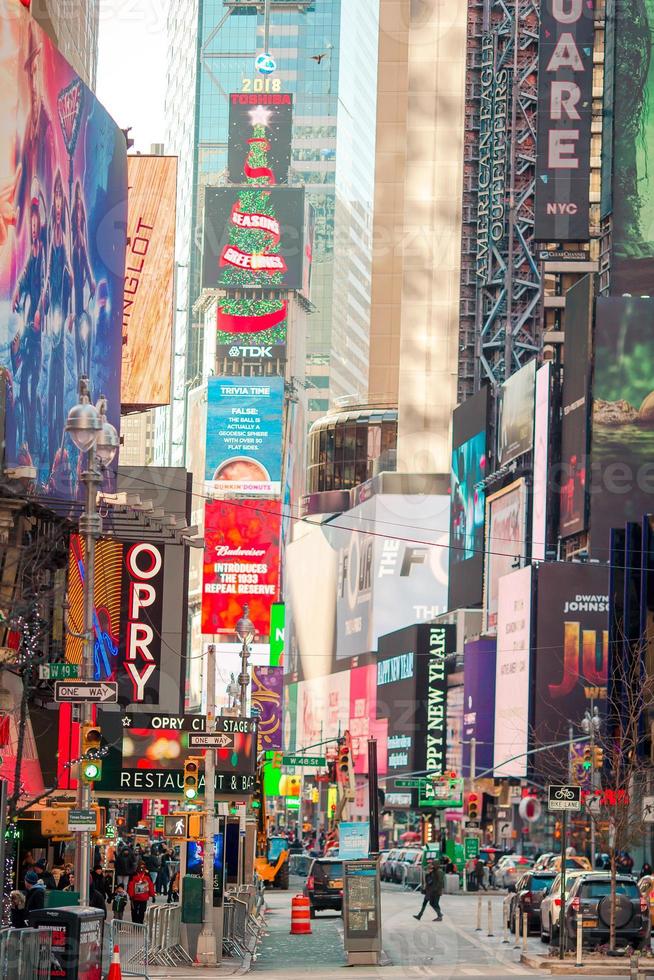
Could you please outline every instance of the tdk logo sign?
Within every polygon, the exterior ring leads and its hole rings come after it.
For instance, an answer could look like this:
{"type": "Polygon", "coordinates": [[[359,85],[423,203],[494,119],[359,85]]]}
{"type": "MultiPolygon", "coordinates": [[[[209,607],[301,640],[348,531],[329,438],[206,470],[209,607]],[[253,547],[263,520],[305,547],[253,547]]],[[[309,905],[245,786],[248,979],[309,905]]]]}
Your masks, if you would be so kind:
{"type": "Polygon", "coordinates": [[[272,349],[270,346],[232,346],[229,350],[229,356],[234,358],[239,357],[248,358],[273,358],[272,349]]]}

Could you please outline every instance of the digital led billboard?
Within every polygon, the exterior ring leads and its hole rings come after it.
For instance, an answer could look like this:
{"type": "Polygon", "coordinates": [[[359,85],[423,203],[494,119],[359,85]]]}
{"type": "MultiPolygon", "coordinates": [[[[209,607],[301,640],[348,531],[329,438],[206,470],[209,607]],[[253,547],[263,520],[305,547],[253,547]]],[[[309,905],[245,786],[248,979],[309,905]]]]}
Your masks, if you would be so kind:
{"type": "Polygon", "coordinates": [[[483,637],[477,640],[465,642],[464,651],[464,679],[462,776],[469,776],[471,764],[471,740],[476,739],[475,754],[475,772],[480,773],[489,770],[493,767],[494,722],[495,702],[496,660],[496,639],[483,637]]]}
{"type": "Polygon", "coordinates": [[[592,437],[592,467],[590,493],[590,543],[592,556],[602,561],[608,560],[610,553],[610,529],[631,522],[641,524],[643,515],[652,512],[652,494],[654,490],[654,332],[654,298],[597,297],[594,349],[592,437]]]}
{"type": "Polygon", "coordinates": [[[205,509],[205,542],[202,605],[202,634],[235,633],[236,624],[243,614],[244,606],[248,605],[250,618],[254,624],[258,635],[269,636],[271,605],[278,600],[279,576],[279,546],[281,522],[279,503],[273,501],[240,499],[236,501],[207,501],[205,509]]]}
{"type": "Polygon", "coordinates": [[[536,360],[534,359],[506,380],[502,386],[499,405],[498,432],[498,465],[502,466],[532,449],[534,432],[534,407],[536,360]]]}
{"type": "Polygon", "coordinates": [[[281,494],[282,450],[282,422],[284,399],[284,378],[276,376],[257,379],[238,377],[213,377],[209,379],[207,389],[207,418],[205,474],[207,487],[218,493],[277,495],[281,494]]]}
{"type": "Polygon", "coordinates": [[[496,776],[521,778],[527,775],[529,739],[531,671],[532,599],[532,565],[502,576],[499,582],[495,694],[494,744],[494,768],[496,776]]]}
{"type": "Polygon", "coordinates": [[[588,456],[590,425],[590,390],[592,359],[592,339],[594,296],[593,276],[587,275],[566,292],[564,361],[562,401],[559,533],[564,538],[581,532],[587,528],[588,456]]]}
{"type": "Polygon", "coordinates": [[[177,157],[135,155],[128,158],[129,195],[128,202],[128,243],[122,324],[123,339],[121,392],[123,405],[137,409],[170,404],[176,209],[177,157]]]}
{"type": "Polygon", "coordinates": [[[484,481],[487,475],[487,446],[488,388],[484,389],[457,407],[453,414],[453,433],[451,473],[450,536],[448,609],[479,607],[482,600],[485,500],[484,481]]]}
{"type": "MultiPolygon", "coordinates": [[[[605,714],[607,693],[609,648],[608,637],[608,568],[599,564],[559,562],[542,564],[538,569],[535,645],[538,653],[534,661],[534,706],[532,723],[536,744],[545,745],[566,740],[569,726],[580,733],[585,713],[591,714],[595,707],[602,718],[605,714]]],[[[534,762],[534,768],[549,775],[556,771],[563,778],[567,773],[565,749],[540,752],[534,762]]]]}
{"type": "Polygon", "coordinates": [[[539,67],[538,76],[538,114],[534,235],[537,240],[550,242],[581,241],[589,239],[590,164],[595,0],[542,0],[540,7],[539,67]]]}
{"type": "Polygon", "coordinates": [[[286,93],[232,93],[229,97],[229,121],[228,166],[230,183],[239,184],[251,181],[265,181],[271,184],[287,184],[291,157],[293,106],[293,95],[286,93]]]}
{"type": "Polygon", "coordinates": [[[550,437],[551,425],[551,400],[552,374],[551,363],[547,362],[538,369],[536,376],[534,436],[534,457],[532,495],[531,536],[532,545],[531,556],[534,561],[544,560],[547,552],[549,527],[548,512],[549,478],[549,470],[551,455],[550,437]]]}
{"type": "MultiPolygon", "coordinates": [[[[25,8],[11,0],[0,0],[2,103],[0,109],[0,314],[3,330],[0,345],[0,365],[6,382],[5,433],[5,462],[8,467],[35,467],[35,491],[57,501],[72,499],[83,489],[79,480],[79,452],[63,429],[69,411],[78,401],[78,378],[88,376],[94,402],[102,392],[108,399],[109,420],[119,429],[123,298],[127,209],[127,162],[124,135],[25,8]]],[[[108,470],[106,488],[112,488],[117,459],[108,470]]]]}
{"type": "Polygon", "coordinates": [[[488,497],[486,501],[486,537],[484,583],[484,613],[483,626],[484,632],[489,631],[495,632],[497,626],[499,583],[502,577],[523,564],[526,557],[526,524],[527,490],[525,482],[522,478],[488,497]]]}
{"type": "Polygon", "coordinates": [[[283,684],[283,667],[252,666],[252,678],[251,701],[253,709],[257,709],[259,746],[259,751],[282,749],[282,706],[283,684]]]}

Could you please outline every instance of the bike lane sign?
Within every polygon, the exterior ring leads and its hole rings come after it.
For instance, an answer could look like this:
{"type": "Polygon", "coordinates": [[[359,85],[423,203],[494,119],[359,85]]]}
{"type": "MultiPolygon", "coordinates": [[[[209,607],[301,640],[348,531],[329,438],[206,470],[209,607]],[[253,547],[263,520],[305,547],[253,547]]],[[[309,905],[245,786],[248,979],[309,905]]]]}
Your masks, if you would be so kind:
{"type": "Polygon", "coordinates": [[[582,807],[581,787],[574,785],[548,785],[548,810],[551,812],[558,812],[565,811],[576,812],[581,811],[582,807]]]}

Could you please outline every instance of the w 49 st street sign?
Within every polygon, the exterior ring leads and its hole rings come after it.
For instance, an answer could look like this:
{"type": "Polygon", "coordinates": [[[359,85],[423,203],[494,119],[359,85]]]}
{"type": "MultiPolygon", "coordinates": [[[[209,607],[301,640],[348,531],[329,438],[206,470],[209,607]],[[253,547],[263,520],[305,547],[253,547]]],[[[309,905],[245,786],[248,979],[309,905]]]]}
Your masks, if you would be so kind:
{"type": "Polygon", "coordinates": [[[581,811],[582,806],[581,787],[574,785],[550,785],[548,788],[548,810],[551,812],[558,812],[565,811],[576,812],[581,811]]]}

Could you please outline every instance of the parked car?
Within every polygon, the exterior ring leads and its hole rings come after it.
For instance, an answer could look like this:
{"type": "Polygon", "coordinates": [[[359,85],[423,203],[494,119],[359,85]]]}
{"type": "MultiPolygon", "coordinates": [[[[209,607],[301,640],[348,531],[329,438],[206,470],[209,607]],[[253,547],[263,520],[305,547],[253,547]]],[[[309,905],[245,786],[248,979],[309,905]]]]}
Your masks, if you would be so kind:
{"type": "Polygon", "coordinates": [[[402,879],[402,866],[408,859],[411,852],[416,849],[410,848],[401,848],[394,862],[391,871],[392,875],[391,880],[396,883],[401,883],[402,879]]]}
{"type": "MultiPolygon", "coordinates": [[[[566,944],[573,946],[576,942],[577,919],[581,913],[584,945],[594,946],[606,943],[609,939],[611,908],[611,876],[605,872],[595,872],[577,877],[570,888],[565,913],[566,944]]],[[[616,879],[616,900],[615,919],[617,943],[644,950],[649,948],[651,928],[649,900],[642,895],[634,878],[629,875],[618,875],[616,879]]]]}
{"type": "MultiPolygon", "coordinates": [[[[582,870],[593,871],[592,866],[588,858],[578,855],[567,855],[565,861],[565,866],[567,870],[582,870]]],[[[547,870],[553,870],[558,873],[561,869],[561,856],[556,856],[548,864],[547,870]]]]}
{"type": "Polygon", "coordinates": [[[394,866],[401,852],[401,848],[391,848],[384,859],[382,859],[380,870],[380,876],[382,881],[394,881],[394,866]]]}
{"type": "Polygon", "coordinates": [[[323,910],[332,910],[342,913],[343,899],[343,864],[341,860],[330,857],[321,857],[313,860],[303,891],[304,895],[308,897],[310,902],[310,917],[315,919],[315,912],[323,910]]]}
{"type": "Polygon", "coordinates": [[[533,860],[522,856],[512,855],[501,862],[493,871],[492,882],[496,888],[514,888],[519,877],[527,870],[533,868],[533,860]]]}
{"type": "Polygon", "coordinates": [[[528,913],[528,929],[540,929],[541,919],[540,913],[542,900],[556,877],[555,873],[545,871],[537,872],[533,869],[521,875],[517,882],[514,892],[509,893],[504,903],[505,915],[508,915],[509,929],[514,932],[516,908],[519,912],[521,925],[524,913],[528,913]]]}
{"type": "Polygon", "coordinates": [[[548,870],[549,862],[557,856],[554,852],[545,852],[538,857],[535,862],[533,871],[541,871],[548,870]]]}
{"type": "MultiPolygon", "coordinates": [[[[561,876],[558,872],[551,886],[542,899],[540,912],[541,916],[540,937],[542,942],[555,944],[558,939],[558,927],[561,904],[561,876]]],[[[566,871],[566,898],[569,893],[572,885],[576,878],[585,876],[588,872],[579,870],[566,871]]]]}
{"type": "Polygon", "coordinates": [[[406,887],[414,887],[420,884],[422,880],[422,850],[410,850],[405,855],[403,859],[397,865],[399,882],[406,887]]]}

